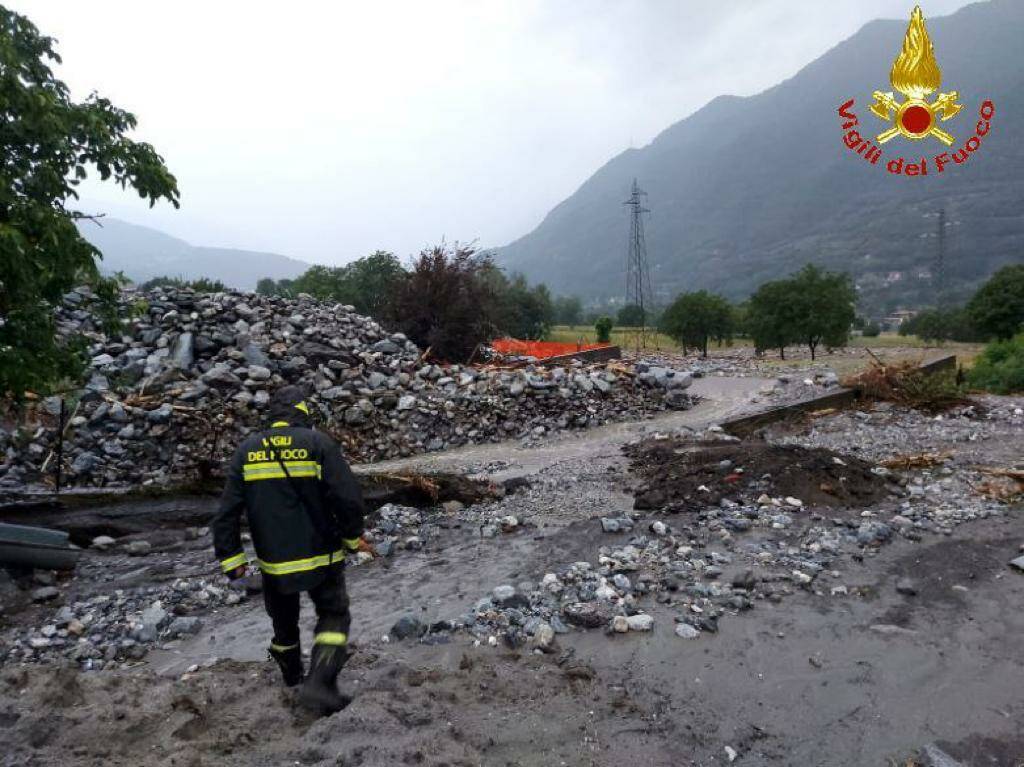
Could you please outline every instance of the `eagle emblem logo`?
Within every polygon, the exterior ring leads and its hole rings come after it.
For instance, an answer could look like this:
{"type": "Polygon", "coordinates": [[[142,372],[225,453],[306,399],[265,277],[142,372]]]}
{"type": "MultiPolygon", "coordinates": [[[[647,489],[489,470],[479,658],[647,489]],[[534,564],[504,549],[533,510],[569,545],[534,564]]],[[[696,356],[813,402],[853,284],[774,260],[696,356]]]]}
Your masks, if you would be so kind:
{"type": "Polygon", "coordinates": [[[916,6],[913,11],[901,51],[894,62],[890,74],[891,86],[907,98],[900,104],[892,92],[874,91],[875,103],[869,108],[873,114],[891,126],[877,136],[878,143],[883,144],[900,135],[911,140],[918,141],[933,137],[949,147],[956,141],[951,134],[941,129],[937,123],[948,121],[960,112],[964,105],[958,103],[959,91],[942,92],[931,104],[926,99],[941,87],[941,74],[920,6],[916,6]]]}

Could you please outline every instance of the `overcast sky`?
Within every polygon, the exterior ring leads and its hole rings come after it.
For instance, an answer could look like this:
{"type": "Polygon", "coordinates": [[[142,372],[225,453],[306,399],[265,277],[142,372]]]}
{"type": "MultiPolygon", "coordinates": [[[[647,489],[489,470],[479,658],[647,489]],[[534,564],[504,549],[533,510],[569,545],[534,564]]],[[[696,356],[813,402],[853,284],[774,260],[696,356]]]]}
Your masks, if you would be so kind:
{"type": "MultiPolygon", "coordinates": [[[[312,261],[339,264],[383,247],[405,257],[442,237],[499,246],[527,232],[603,163],[627,147],[645,145],[661,131],[720,94],[750,95],[783,80],[876,17],[908,19],[913,0],[701,0],[493,0],[320,1],[148,0],[2,0],[59,41],[60,74],[78,97],[95,90],[139,116],[138,137],[155,145],[179,180],[183,207],[148,209],[117,188],[91,187],[85,207],[169,232],[194,244],[274,251],[312,261]]],[[[926,0],[925,17],[945,15],[968,3],[964,0],[926,0]]]]}

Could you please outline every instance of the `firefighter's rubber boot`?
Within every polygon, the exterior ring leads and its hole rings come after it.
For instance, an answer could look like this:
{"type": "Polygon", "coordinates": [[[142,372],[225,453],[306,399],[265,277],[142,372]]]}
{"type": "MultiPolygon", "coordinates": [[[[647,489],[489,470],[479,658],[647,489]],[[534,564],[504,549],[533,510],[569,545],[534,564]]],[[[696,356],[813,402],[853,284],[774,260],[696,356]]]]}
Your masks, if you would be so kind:
{"type": "Polygon", "coordinates": [[[322,716],[330,715],[345,708],[351,701],[350,697],[340,694],[337,689],[336,682],[338,674],[347,661],[349,654],[344,646],[316,644],[313,650],[310,671],[303,684],[298,696],[299,703],[306,708],[322,716]]]}
{"type": "Polygon", "coordinates": [[[273,643],[269,651],[271,657],[276,661],[280,668],[284,682],[287,687],[293,687],[299,685],[304,680],[304,669],[300,645],[296,644],[283,648],[273,643]]]}

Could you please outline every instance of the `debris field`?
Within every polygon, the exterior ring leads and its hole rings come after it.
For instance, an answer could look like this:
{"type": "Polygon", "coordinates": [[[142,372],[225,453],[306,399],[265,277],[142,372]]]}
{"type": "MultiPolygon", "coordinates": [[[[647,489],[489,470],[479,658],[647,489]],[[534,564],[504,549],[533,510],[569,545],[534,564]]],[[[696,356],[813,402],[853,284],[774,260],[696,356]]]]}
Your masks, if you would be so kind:
{"type": "MultiPolygon", "coordinates": [[[[362,765],[750,765],[1016,765],[1024,755],[1024,701],[1020,694],[1024,535],[1017,475],[1024,467],[1024,400],[982,396],[938,414],[880,401],[767,427],[741,440],[723,433],[701,401],[685,412],[639,419],[634,424],[495,445],[475,453],[412,457],[379,465],[380,492],[366,532],[379,556],[359,555],[348,566],[356,655],[341,680],[355,700],[345,711],[317,721],[299,710],[265,658],[268,627],[258,596],[259,579],[232,585],[214,570],[203,520],[216,501],[202,496],[106,501],[97,509],[46,511],[48,523],[71,528],[77,515],[95,517],[75,535],[87,547],[75,575],[39,572],[0,577],[0,718],[9,747],[0,764],[116,764],[211,765],[228,758],[243,764],[362,765]],[[415,479],[418,466],[450,472],[445,482],[415,479]],[[561,448],[553,460],[530,462],[550,441],[561,448]]],[[[745,390],[749,408],[788,397],[788,383],[755,378],[745,390]]],[[[701,398],[714,393],[715,380],[698,378],[701,398]]],[[[826,372],[807,371],[806,379],[835,385],[826,372]]]]}

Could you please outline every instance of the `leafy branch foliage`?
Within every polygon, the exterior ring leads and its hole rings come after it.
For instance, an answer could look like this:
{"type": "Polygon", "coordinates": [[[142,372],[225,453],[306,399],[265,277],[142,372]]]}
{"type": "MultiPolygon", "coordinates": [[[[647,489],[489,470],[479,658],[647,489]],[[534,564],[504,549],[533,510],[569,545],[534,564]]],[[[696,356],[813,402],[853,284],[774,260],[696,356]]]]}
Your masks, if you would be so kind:
{"type": "Polygon", "coordinates": [[[43,35],[27,18],[0,6],[0,390],[20,398],[27,390],[48,388],[62,378],[79,374],[83,363],[83,344],[57,341],[53,315],[63,296],[76,285],[89,284],[109,314],[119,288],[116,279],[101,277],[96,263],[102,254],[79,234],[75,221],[90,217],[68,206],[78,199],[77,188],[92,169],[101,178],[134,190],[152,205],[161,198],[177,207],[179,196],[176,181],[152,146],[126,137],[137,125],[136,117],[94,93],[79,104],[71,99],[67,86],[53,75],[51,63],[61,63],[52,39],[43,35]]]}
{"type": "Polygon", "coordinates": [[[967,305],[967,312],[973,324],[984,337],[1005,340],[1012,338],[1024,328],[1024,264],[1005,266],[996,272],[976,293],[967,305]]]}

